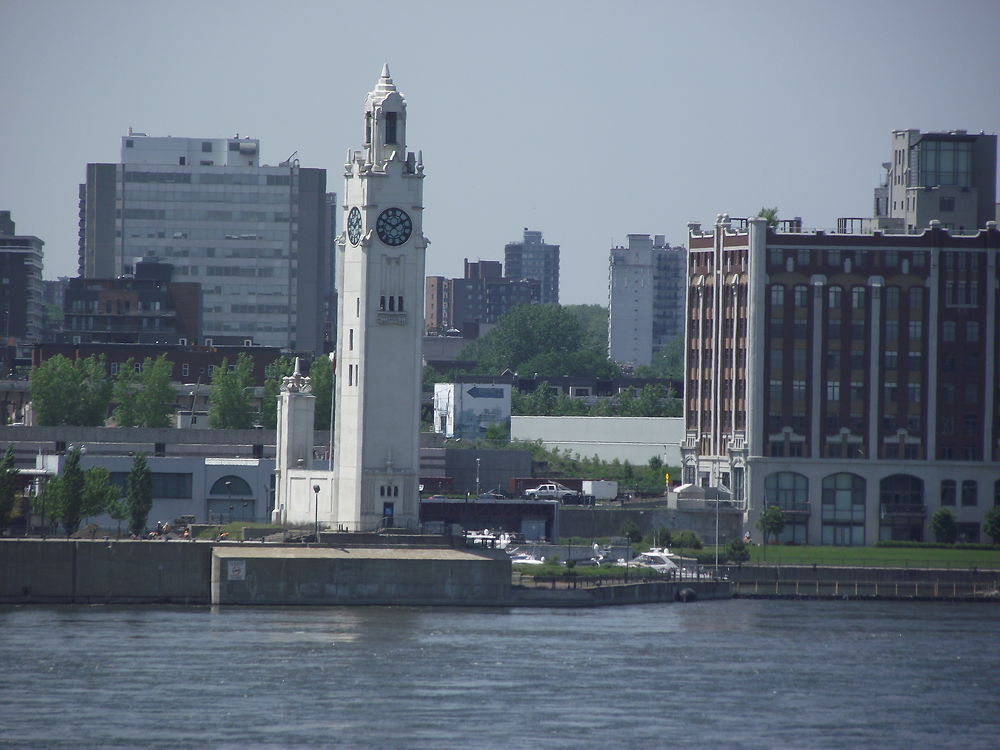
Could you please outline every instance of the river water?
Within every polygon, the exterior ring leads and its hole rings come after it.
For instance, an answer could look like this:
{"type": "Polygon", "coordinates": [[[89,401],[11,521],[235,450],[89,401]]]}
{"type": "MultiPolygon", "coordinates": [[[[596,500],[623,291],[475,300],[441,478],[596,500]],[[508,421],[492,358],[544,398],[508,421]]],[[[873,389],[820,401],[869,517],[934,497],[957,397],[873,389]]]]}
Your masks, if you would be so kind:
{"type": "Polygon", "coordinates": [[[0,747],[463,748],[990,748],[1000,747],[1000,607],[989,604],[732,600],[576,610],[543,609],[110,607],[106,606],[0,606],[0,747]]]}

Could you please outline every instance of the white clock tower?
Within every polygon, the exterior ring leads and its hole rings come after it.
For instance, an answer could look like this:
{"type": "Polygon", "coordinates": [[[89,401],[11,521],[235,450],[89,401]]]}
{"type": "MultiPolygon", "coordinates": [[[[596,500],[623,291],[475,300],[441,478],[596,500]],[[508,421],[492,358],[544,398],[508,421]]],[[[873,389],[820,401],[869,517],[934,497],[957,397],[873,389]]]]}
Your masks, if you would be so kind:
{"type": "Polygon", "coordinates": [[[345,170],[345,232],[338,238],[337,277],[339,283],[334,467],[337,525],[349,531],[368,531],[384,525],[416,527],[419,513],[419,447],[425,250],[429,243],[422,233],[423,157],[406,151],[406,106],[385,64],[375,89],[367,96],[364,107],[364,141],[362,150],[349,152],[345,170]]]}

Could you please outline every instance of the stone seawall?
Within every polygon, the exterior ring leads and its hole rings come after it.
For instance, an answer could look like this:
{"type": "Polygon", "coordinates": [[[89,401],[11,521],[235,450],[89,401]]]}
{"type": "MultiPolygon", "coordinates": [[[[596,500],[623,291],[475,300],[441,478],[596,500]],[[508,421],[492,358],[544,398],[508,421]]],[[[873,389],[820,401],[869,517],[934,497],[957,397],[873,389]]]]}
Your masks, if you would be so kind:
{"type": "Polygon", "coordinates": [[[726,574],[734,584],[734,596],[749,598],[860,598],[895,599],[986,600],[1000,601],[1000,571],[968,569],[874,568],[847,567],[745,565],[726,569],[726,574]]]}
{"type": "Polygon", "coordinates": [[[359,549],[251,544],[163,541],[24,540],[0,539],[0,603],[207,604],[382,604],[492,606],[509,604],[511,571],[508,557],[500,551],[468,552],[403,548],[359,549]]]}
{"type": "Polygon", "coordinates": [[[732,598],[732,585],[727,581],[657,581],[653,582],[621,584],[589,587],[562,585],[550,587],[544,585],[526,586],[515,586],[511,603],[515,606],[552,607],[590,607],[614,605],[624,605],[723,599],[732,598]]]}
{"type": "Polygon", "coordinates": [[[210,601],[210,565],[212,545],[187,542],[100,541],[84,540],[7,540],[0,540],[0,603],[161,603],[206,604],[210,601]]]}

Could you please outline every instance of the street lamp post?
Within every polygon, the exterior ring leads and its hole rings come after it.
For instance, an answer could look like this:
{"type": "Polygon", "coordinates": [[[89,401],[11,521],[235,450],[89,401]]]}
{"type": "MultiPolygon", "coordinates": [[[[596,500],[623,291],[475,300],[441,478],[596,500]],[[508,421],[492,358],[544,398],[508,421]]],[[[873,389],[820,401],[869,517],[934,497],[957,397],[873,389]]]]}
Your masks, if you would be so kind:
{"type": "Polygon", "coordinates": [[[317,543],[319,542],[318,519],[318,497],[320,490],[320,484],[314,484],[312,488],[315,496],[314,511],[314,536],[317,543]]]}
{"type": "Polygon", "coordinates": [[[476,488],[477,500],[480,494],[480,459],[478,456],[476,459],[476,488]]]}

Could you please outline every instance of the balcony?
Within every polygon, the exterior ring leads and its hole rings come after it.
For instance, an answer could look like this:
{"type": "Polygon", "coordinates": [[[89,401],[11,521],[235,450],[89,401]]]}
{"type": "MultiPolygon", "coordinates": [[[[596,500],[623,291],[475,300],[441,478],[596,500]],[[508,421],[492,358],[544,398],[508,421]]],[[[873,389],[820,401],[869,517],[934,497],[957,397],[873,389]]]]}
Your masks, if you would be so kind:
{"type": "Polygon", "coordinates": [[[918,503],[882,503],[880,506],[880,517],[883,519],[901,520],[907,518],[911,518],[924,519],[928,513],[925,505],[918,503]]]}

